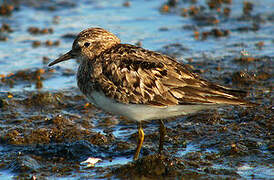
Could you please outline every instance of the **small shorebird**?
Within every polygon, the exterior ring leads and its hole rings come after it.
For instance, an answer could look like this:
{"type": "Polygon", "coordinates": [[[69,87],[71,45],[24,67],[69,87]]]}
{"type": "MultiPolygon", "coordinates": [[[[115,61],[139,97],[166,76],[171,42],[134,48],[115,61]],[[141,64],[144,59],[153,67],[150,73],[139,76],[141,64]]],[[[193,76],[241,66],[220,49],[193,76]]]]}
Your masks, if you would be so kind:
{"type": "Polygon", "coordinates": [[[196,74],[192,72],[186,67],[170,57],[165,55],[128,44],[121,44],[119,38],[113,34],[101,28],[89,28],[79,33],[77,37],[74,41],[71,50],[49,64],[51,66],[60,62],[75,58],[81,61],[77,74],[77,83],[79,88],[94,105],[108,112],[126,117],[131,120],[138,122],[138,145],[133,159],[137,160],[144,140],[144,133],[141,125],[141,121],[159,119],[160,124],[159,128],[160,134],[159,153],[163,149],[163,145],[165,133],[165,128],[162,120],[169,117],[184,115],[196,112],[200,110],[209,109],[224,105],[240,105],[251,106],[253,104],[242,99],[246,94],[244,91],[232,89],[206,81],[196,74]]]}

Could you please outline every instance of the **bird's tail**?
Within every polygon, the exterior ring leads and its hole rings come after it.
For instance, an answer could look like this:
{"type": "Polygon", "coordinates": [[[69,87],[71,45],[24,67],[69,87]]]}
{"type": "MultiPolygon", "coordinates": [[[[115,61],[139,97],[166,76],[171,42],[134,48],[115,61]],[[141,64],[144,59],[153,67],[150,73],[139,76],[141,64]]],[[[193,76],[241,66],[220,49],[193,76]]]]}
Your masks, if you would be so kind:
{"type": "Polygon", "coordinates": [[[225,97],[227,103],[224,104],[230,104],[241,105],[245,106],[250,107],[258,105],[258,104],[251,102],[248,101],[243,99],[244,98],[247,96],[248,96],[248,92],[242,90],[238,90],[229,88],[223,86],[212,84],[211,83],[211,88],[223,93],[226,94],[226,99],[225,97]]]}

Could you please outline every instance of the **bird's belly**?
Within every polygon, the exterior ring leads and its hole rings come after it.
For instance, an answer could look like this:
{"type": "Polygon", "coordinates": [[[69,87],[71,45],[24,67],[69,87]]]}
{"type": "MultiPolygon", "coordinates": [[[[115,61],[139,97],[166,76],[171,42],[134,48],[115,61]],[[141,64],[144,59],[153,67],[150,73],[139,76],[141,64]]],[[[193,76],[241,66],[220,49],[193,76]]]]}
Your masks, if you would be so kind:
{"type": "Polygon", "coordinates": [[[217,106],[201,105],[182,105],[168,106],[162,107],[154,106],[139,104],[125,104],[117,102],[114,100],[105,96],[103,93],[97,91],[93,91],[90,95],[87,96],[89,100],[99,108],[100,108],[107,112],[110,112],[114,114],[124,116],[131,120],[138,121],[160,119],[182,115],[186,115],[187,114],[196,112],[203,109],[208,109],[216,107],[217,106]]]}

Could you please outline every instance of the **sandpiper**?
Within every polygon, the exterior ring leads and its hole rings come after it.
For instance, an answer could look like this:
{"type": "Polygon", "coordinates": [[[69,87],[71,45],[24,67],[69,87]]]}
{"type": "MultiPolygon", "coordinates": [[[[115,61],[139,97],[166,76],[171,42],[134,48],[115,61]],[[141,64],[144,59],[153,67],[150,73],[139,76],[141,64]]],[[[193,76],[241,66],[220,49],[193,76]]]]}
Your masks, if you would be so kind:
{"type": "Polygon", "coordinates": [[[74,58],[80,60],[80,64],[77,74],[77,84],[81,91],[88,99],[92,103],[99,108],[117,115],[123,116],[138,123],[138,145],[134,156],[134,160],[138,159],[144,138],[144,133],[141,124],[142,121],[158,119],[160,123],[159,129],[160,135],[159,152],[162,152],[165,133],[165,128],[162,120],[166,118],[194,113],[200,110],[215,108],[224,105],[239,105],[252,106],[252,103],[242,99],[246,94],[244,91],[231,89],[205,80],[171,57],[133,45],[120,43],[120,39],[113,34],[102,28],[89,28],[79,33],[77,37],[74,41],[71,50],[49,64],[49,66],[74,58]]]}

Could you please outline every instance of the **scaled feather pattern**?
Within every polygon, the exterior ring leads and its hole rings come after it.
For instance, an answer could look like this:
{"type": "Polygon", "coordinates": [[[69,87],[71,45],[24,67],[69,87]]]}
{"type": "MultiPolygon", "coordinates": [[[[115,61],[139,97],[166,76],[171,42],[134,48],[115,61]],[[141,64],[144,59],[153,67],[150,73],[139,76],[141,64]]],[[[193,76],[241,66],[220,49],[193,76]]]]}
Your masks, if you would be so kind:
{"type": "Polygon", "coordinates": [[[82,62],[79,68],[78,77],[78,85],[84,94],[92,89],[95,89],[103,92],[106,96],[111,98],[118,102],[123,103],[140,104],[158,106],[164,106],[192,104],[194,105],[201,104],[232,104],[239,105],[248,103],[240,98],[245,95],[245,92],[238,90],[234,90],[218,85],[214,84],[202,79],[200,76],[192,72],[184,65],[165,55],[139,47],[127,44],[122,44],[119,42],[99,53],[91,60],[82,62]],[[86,84],[90,84],[87,88],[86,84]]]}

